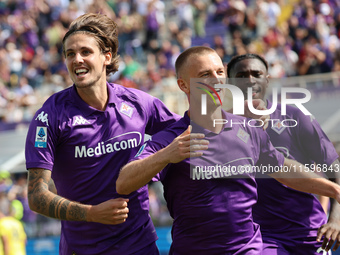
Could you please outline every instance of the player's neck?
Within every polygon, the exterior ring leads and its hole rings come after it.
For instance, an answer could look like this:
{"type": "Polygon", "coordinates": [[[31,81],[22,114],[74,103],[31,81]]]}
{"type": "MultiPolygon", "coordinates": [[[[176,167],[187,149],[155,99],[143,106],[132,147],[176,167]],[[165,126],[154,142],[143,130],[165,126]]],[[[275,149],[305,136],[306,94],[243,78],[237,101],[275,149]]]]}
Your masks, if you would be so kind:
{"type": "Polygon", "coordinates": [[[108,90],[106,84],[104,88],[104,86],[100,87],[96,87],[94,86],[90,88],[86,89],[79,89],[78,87],[77,91],[82,100],[92,107],[98,110],[104,111],[106,108],[108,100],[109,95],[108,94],[108,90]]]}

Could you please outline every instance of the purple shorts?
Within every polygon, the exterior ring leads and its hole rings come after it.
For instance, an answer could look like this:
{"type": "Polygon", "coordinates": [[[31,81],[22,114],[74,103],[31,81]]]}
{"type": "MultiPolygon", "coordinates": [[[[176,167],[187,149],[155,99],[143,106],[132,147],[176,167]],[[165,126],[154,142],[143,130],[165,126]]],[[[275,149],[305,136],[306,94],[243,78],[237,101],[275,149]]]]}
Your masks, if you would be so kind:
{"type": "MultiPolygon", "coordinates": [[[[152,243],[145,247],[139,251],[131,254],[125,254],[128,255],[147,255],[145,254],[152,255],[159,255],[159,251],[157,246],[155,242],[152,242],[152,243]]],[[[69,247],[67,243],[63,237],[63,235],[61,235],[59,247],[59,255],[82,255],[84,254],[79,254],[74,251],[69,247]]],[[[113,251],[112,250],[102,253],[99,254],[103,255],[113,255],[117,254],[113,251]]]]}
{"type": "Polygon", "coordinates": [[[290,239],[290,240],[274,238],[265,238],[263,245],[263,250],[262,255],[317,255],[321,255],[325,254],[329,255],[331,254],[330,250],[328,253],[324,253],[321,248],[322,242],[317,242],[315,237],[306,237],[302,239],[290,239]]]}

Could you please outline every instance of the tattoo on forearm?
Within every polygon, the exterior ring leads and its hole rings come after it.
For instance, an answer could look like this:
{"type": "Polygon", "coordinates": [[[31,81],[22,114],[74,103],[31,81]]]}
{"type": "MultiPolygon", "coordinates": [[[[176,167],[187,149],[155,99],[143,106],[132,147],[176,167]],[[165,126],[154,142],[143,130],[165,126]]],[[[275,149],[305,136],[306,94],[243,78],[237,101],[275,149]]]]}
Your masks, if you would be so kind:
{"type": "Polygon", "coordinates": [[[69,211],[69,217],[72,219],[77,220],[81,220],[85,221],[86,219],[86,210],[78,205],[79,204],[72,204],[69,211]]]}
{"type": "Polygon", "coordinates": [[[28,194],[33,202],[36,211],[50,217],[59,219],[63,220],[84,221],[86,220],[86,209],[79,204],[73,203],[70,201],[53,193],[51,194],[49,191],[49,182],[50,176],[40,170],[30,170],[29,174],[28,189],[28,194]],[[48,191],[49,196],[44,195],[48,191]]]}
{"type": "Polygon", "coordinates": [[[34,202],[37,207],[37,210],[40,211],[44,211],[47,207],[47,202],[45,198],[46,197],[40,196],[35,196],[34,198],[34,202]]]}
{"type": "Polygon", "coordinates": [[[48,182],[49,182],[47,177],[46,174],[38,174],[37,171],[31,170],[30,169],[29,175],[29,179],[28,184],[29,182],[28,189],[28,194],[32,194],[36,192],[36,191],[40,191],[46,188],[47,190],[48,188],[48,182]]]}
{"type": "Polygon", "coordinates": [[[48,179],[46,175],[47,174],[42,174],[37,171],[33,170],[30,170],[29,174],[28,189],[28,196],[32,197],[37,210],[40,211],[45,211],[47,207],[48,202],[45,196],[41,196],[33,195],[46,190],[44,189],[48,189],[48,179]]]}
{"type": "Polygon", "coordinates": [[[60,213],[60,219],[65,220],[67,219],[67,210],[68,206],[70,203],[69,201],[65,201],[61,204],[60,213]]]}
{"type": "Polygon", "coordinates": [[[57,218],[63,220],[86,221],[86,210],[79,205],[73,203],[72,205],[70,201],[69,201],[59,196],[55,196],[51,201],[49,205],[49,216],[55,218],[57,218]],[[70,203],[71,205],[69,208],[70,203]]]}
{"type": "Polygon", "coordinates": [[[59,196],[55,196],[51,201],[49,205],[49,216],[55,218],[66,220],[67,209],[70,202],[63,198],[59,196]]]}

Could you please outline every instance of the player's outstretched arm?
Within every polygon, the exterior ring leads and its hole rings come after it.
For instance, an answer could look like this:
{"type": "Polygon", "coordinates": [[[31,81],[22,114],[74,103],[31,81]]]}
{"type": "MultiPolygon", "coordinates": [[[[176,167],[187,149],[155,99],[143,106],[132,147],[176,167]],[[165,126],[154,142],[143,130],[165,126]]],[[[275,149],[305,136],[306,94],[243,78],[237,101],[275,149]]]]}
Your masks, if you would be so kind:
{"type": "Polygon", "coordinates": [[[116,183],[116,189],[119,194],[129,194],[147,184],[157,174],[162,170],[170,163],[177,163],[189,157],[199,157],[204,153],[198,150],[204,150],[208,148],[208,141],[203,139],[204,138],[204,134],[195,133],[191,134],[191,126],[189,126],[187,130],[177,137],[166,147],[143,159],[133,161],[124,166],[121,170],[116,183]]]}
{"type": "MultiPolygon", "coordinates": [[[[334,248],[333,246],[333,251],[337,250],[340,245],[340,204],[333,200],[332,201],[331,209],[329,217],[328,222],[320,227],[318,231],[317,237],[317,241],[321,241],[322,236],[324,236],[324,239],[321,247],[327,251],[330,250],[333,244],[335,243],[334,248]]],[[[338,159],[336,159],[329,168],[329,170],[333,173],[339,173],[340,169],[340,163],[338,159]]],[[[332,181],[339,184],[340,182],[340,178],[337,176],[332,176],[336,178],[330,178],[332,181]]]]}
{"type": "Polygon", "coordinates": [[[327,179],[321,177],[295,160],[285,158],[283,170],[280,172],[269,174],[274,178],[280,182],[294,189],[304,192],[316,194],[330,197],[336,199],[339,204],[340,202],[340,186],[337,184],[327,179]]]}
{"type": "Polygon", "coordinates": [[[119,224],[125,222],[127,217],[128,209],[127,205],[128,199],[118,198],[109,200],[97,205],[86,205],[76,202],[74,202],[55,194],[49,190],[49,185],[51,178],[51,171],[44,169],[32,168],[34,169],[29,169],[28,178],[28,195],[29,205],[32,210],[45,216],[62,220],[75,221],[81,221],[96,222],[106,224],[119,224]]]}

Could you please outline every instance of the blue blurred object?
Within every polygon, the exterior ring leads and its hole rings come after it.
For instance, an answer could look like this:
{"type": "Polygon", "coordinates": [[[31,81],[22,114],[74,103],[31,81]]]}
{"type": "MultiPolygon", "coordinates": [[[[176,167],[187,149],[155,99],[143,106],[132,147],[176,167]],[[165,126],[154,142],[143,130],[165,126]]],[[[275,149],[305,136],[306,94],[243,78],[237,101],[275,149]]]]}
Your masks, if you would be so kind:
{"type": "MultiPolygon", "coordinates": [[[[26,247],[27,255],[59,255],[59,243],[60,237],[59,236],[55,237],[34,238],[28,239],[26,247]]],[[[159,238],[156,243],[160,252],[160,255],[167,255],[171,244],[171,227],[157,227],[156,230],[159,238]]]]}
{"type": "MultiPolygon", "coordinates": [[[[52,237],[40,238],[28,239],[27,245],[26,247],[27,255],[59,255],[59,242],[60,236],[56,237],[52,237]]],[[[160,252],[160,255],[168,255],[169,249],[172,241],[171,238],[171,227],[156,227],[156,231],[159,238],[156,243],[160,252]]],[[[340,248],[334,252],[332,250],[332,255],[340,255],[340,248]]]]}

